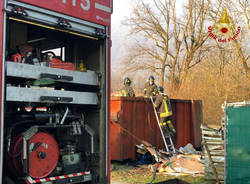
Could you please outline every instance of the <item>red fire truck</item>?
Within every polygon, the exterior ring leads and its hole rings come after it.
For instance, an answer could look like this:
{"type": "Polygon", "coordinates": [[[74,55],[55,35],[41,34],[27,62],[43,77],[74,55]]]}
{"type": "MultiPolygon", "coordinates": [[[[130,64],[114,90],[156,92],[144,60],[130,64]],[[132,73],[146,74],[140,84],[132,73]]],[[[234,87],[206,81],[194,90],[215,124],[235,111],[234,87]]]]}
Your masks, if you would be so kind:
{"type": "Polygon", "coordinates": [[[112,11],[112,0],[0,0],[0,57],[1,87],[0,94],[1,99],[0,150],[0,184],[44,183],[49,184],[90,183],[109,183],[109,125],[110,57],[110,19],[112,11]]]}

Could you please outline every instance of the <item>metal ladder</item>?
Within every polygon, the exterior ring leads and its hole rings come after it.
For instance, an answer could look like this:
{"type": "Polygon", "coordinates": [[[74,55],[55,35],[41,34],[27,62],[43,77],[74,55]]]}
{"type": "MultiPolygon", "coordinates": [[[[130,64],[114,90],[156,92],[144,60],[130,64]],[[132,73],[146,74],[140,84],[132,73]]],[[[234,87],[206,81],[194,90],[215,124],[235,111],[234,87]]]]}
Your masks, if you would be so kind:
{"type": "Polygon", "coordinates": [[[166,150],[167,152],[171,151],[168,149],[170,148],[173,150],[170,152],[175,153],[176,153],[172,139],[170,134],[168,135],[164,135],[164,134],[161,127],[159,120],[159,118],[157,114],[157,112],[155,108],[152,96],[150,97],[153,107],[156,118],[161,134],[166,150]],[[166,139],[169,139],[170,145],[168,145],[166,139]]]}

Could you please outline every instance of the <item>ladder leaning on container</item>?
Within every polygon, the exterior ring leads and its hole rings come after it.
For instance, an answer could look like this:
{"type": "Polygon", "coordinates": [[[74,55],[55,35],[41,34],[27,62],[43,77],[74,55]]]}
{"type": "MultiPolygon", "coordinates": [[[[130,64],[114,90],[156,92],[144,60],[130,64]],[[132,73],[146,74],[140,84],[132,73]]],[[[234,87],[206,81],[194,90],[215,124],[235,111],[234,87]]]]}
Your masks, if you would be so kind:
{"type": "Polygon", "coordinates": [[[171,147],[171,152],[174,153],[176,153],[175,150],[173,142],[171,136],[171,134],[167,135],[164,135],[164,134],[160,125],[159,118],[157,114],[156,108],[155,108],[153,99],[154,98],[150,97],[153,107],[156,118],[161,134],[167,153],[168,152],[170,151],[169,147],[170,149],[171,147]],[[166,139],[169,139],[170,145],[168,145],[166,139]]]}

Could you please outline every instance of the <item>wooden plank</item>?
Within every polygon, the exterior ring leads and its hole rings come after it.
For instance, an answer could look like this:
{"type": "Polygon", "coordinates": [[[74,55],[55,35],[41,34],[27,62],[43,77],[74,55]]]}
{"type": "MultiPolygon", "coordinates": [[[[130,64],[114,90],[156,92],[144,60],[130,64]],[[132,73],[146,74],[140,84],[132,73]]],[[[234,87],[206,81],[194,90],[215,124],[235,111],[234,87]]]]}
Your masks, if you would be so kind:
{"type": "Polygon", "coordinates": [[[213,142],[224,143],[224,140],[220,139],[214,139],[210,138],[208,139],[203,139],[203,142],[207,142],[205,143],[209,142],[213,142]]]}
{"type": "Polygon", "coordinates": [[[216,160],[217,161],[212,161],[215,163],[224,163],[224,161],[216,160]]]}
{"type": "MultiPolygon", "coordinates": [[[[223,156],[224,158],[224,152],[225,151],[221,152],[210,151],[210,155],[213,157],[214,156],[223,156]]],[[[206,152],[205,153],[206,155],[206,152]]]]}
{"type": "Polygon", "coordinates": [[[206,135],[217,136],[221,136],[221,132],[215,131],[202,130],[202,134],[206,135]]]}
{"type": "Polygon", "coordinates": [[[224,154],[211,154],[212,157],[224,157],[224,154]]]}
{"type": "MultiPolygon", "coordinates": [[[[219,164],[217,165],[222,164],[224,165],[225,159],[223,157],[217,158],[219,157],[215,158],[212,157],[212,160],[214,164],[219,164]]],[[[206,157],[205,159],[205,163],[211,163],[207,160],[210,158],[206,157]]]]}
{"type": "Polygon", "coordinates": [[[204,134],[202,134],[202,139],[204,140],[212,138],[216,138],[222,140],[222,137],[220,136],[212,136],[204,134]]]}
{"type": "Polygon", "coordinates": [[[218,131],[219,130],[220,126],[213,127],[209,127],[203,124],[201,124],[201,129],[204,130],[214,131],[218,131]]]}
{"type": "Polygon", "coordinates": [[[222,145],[223,147],[224,143],[222,142],[217,142],[209,141],[205,141],[207,142],[203,142],[207,145],[222,145]]]}
{"type": "Polygon", "coordinates": [[[219,145],[208,145],[208,147],[210,151],[219,150],[224,150],[224,144],[223,146],[219,145]]]}
{"type": "MultiPolygon", "coordinates": [[[[218,150],[216,150],[212,149],[214,150],[209,150],[211,154],[212,152],[215,153],[224,153],[224,149],[218,150]]],[[[205,153],[206,153],[206,152],[205,151],[205,153]]]]}
{"type": "Polygon", "coordinates": [[[214,176],[215,174],[216,182],[219,182],[219,178],[215,167],[214,167],[212,158],[211,158],[209,150],[207,145],[206,144],[204,145],[207,152],[208,158],[209,158],[209,162],[213,170],[214,176]]]}
{"type": "MultiPolygon", "coordinates": [[[[225,158],[223,157],[211,157],[213,161],[213,162],[222,163],[220,162],[225,162],[225,158]]],[[[208,160],[209,158],[209,156],[205,156],[205,163],[207,158],[208,160]]]]}
{"type": "Polygon", "coordinates": [[[211,137],[203,136],[201,137],[205,140],[204,141],[210,140],[223,141],[221,138],[222,137],[211,137]]]}
{"type": "MultiPolygon", "coordinates": [[[[226,157],[217,156],[213,156],[212,159],[218,161],[219,160],[223,160],[224,162],[225,158],[226,157]]],[[[210,157],[207,155],[206,154],[205,159],[208,159],[210,157]]],[[[211,156],[211,155],[210,154],[210,156],[211,156]]]]}

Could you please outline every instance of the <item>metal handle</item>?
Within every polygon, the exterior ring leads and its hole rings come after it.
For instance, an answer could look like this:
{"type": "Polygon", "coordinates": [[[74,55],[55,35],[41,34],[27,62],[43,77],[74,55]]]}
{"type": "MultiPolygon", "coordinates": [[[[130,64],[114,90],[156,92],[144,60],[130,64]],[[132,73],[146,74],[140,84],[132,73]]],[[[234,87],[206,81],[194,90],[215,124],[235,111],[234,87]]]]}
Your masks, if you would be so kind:
{"type": "Polygon", "coordinates": [[[27,147],[27,143],[25,137],[23,137],[23,170],[24,174],[27,174],[28,172],[28,158],[27,147]]]}
{"type": "Polygon", "coordinates": [[[34,147],[32,150],[32,152],[37,150],[40,146],[42,143],[43,142],[38,142],[34,147]]]}
{"type": "Polygon", "coordinates": [[[60,75],[45,73],[41,73],[40,76],[40,78],[44,79],[44,78],[56,80],[71,81],[73,81],[73,76],[68,76],[60,75]]]}
{"type": "Polygon", "coordinates": [[[41,96],[40,99],[42,101],[47,101],[62,102],[72,102],[73,100],[73,98],[71,97],[62,97],[48,96],[41,96]]]}

